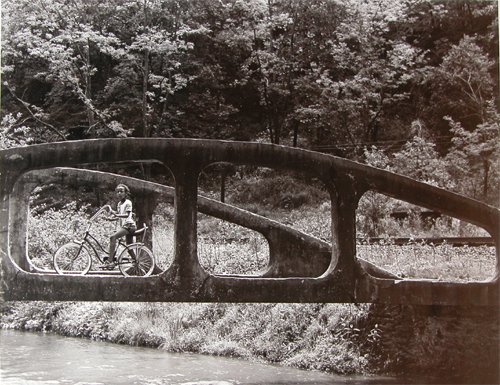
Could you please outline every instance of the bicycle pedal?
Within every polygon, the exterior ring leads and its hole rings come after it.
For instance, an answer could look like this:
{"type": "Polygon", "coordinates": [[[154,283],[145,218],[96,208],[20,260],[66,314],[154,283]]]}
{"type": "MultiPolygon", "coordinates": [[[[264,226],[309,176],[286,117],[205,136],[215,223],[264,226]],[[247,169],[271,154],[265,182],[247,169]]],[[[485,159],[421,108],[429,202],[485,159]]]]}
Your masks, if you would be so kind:
{"type": "Polygon", "coordinates": [[[116,266],[116,264],[114,263],[109,263],[111,264],[102,265],[99,267],[103,270],[113,270],[116,266]]]}

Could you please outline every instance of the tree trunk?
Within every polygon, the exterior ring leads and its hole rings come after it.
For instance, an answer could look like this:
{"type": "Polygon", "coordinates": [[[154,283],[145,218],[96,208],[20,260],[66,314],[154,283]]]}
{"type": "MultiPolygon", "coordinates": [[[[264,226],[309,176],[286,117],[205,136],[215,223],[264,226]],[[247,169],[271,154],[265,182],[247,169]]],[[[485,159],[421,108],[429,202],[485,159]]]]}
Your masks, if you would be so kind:
{"type": "Polygon", "coordinates": [[[226,175],[226,170],[222,169],[221,172],[221,184],[220,197],[220,201],[223,203],[225,203],[225,193],[226,179],[227,173],[226,175]]]}
{"type": "Polygon", "coordinates": [[[490,165],[487,159],[483,159],[483,170],[484,174],[483,181],[483,197],[486,198],[488,193],[489,172],[490,165]]]}
{"type": "MultiPolygon", "coordinates": [[[[88,101],[92,100],[91,83],[91,75],[90,70],[91,66],[90,59],[90,42],[91,41],[87,40],[86,55],[86,59],[85,90],[85,96],[88,101]]],[[[95,115],[90,106],[86,105],[88,124],[91,128],[95,123],[95,115]]]]}
{"type": "Polygon", "coordinates": [[[280,143],[280,131],[279,127],[276,127],[275,132],[275,138],[273,143],[279,145],[280,143]]]}
{"type": "Polygon", "coordinates": [[[149,51],[147,48],[144,53],[143,72],[143,84],[142,105],[142,109],[143,131],[143,137],[150,137],[150,133],[147,116],[148,112],[148,107],[147,96],[148,88],[149,66],[149,51]]]}
{"type": "Polygon", "coordinates": [[[298,143],[298,133],[299,125],[297,120],[294,120],[293,123],[293,147],[297,147],[298,143]]]}
{"type": "MultiPolygon", "coordinates": [[[[147,99],[148,85],[148,81],[150,69],[149,56],[150,52],[148,48],[145,48],[143,55],[143,70],[142,68],[143,76],[143,82],[142,105],[142,111],[143,129],[142,136],[146,138],[151,136],[151,134],[148,122],[148,103],[147,99]]],[[[144,25],[145,29],[148,29],[150,20],[148,13],[148,0],[143,0],[143,9],[144,25]]]]}

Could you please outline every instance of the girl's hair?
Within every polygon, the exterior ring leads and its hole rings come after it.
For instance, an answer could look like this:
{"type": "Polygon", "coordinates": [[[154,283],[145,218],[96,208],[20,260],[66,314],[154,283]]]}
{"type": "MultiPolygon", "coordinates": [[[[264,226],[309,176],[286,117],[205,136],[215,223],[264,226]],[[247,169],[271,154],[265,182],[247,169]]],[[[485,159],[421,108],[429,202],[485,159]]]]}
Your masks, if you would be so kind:
{"type": "Polygon", "coordinates": [[[124,189],[125,192],[127,197],[129,197],[131,195],[130,190],[128,186],[124,184],[118,184],[115,189],[115,191],[120,188],[124,189]]]}

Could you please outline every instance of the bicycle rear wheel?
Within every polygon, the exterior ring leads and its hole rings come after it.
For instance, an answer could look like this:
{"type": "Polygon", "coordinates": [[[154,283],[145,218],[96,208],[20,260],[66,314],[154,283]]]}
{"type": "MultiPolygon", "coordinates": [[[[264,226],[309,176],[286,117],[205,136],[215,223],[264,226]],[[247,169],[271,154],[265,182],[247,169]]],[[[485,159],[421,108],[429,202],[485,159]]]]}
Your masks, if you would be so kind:
{"type": "Polygon", "coordinates": [[[90,270],[92,262],[89,250],[83,245],[74,242],[70,242],[60,247],[55,253],[53,261],[55,270],[60,274],[70,274],[85,275],[90,270]]]}
{"type": "Polygon", "coordinates": [[[147,247],[140,243],[135,243],[127,246],[127,248],[121,252],[118,258],[118,265],[121,272],[124,276],[142,276],[146,277],[152,274],[154,267],[154,257],[151,251],[147,247]]]}

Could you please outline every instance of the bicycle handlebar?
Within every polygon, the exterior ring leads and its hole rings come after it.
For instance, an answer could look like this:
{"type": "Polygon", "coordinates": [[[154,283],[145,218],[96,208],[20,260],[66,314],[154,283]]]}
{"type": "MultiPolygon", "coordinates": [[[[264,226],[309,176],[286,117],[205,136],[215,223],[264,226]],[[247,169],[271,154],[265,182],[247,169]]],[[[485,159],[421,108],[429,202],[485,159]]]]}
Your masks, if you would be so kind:
{"type": "Polygon", "coordinates": [[[106,205],[102,207],[89,219],[89,224],[87,228],[87,232],[90,229],[91,225],[94,220],[99,214],[105,210],[111,210],[111,206],[110,205],[106,205]]]}

